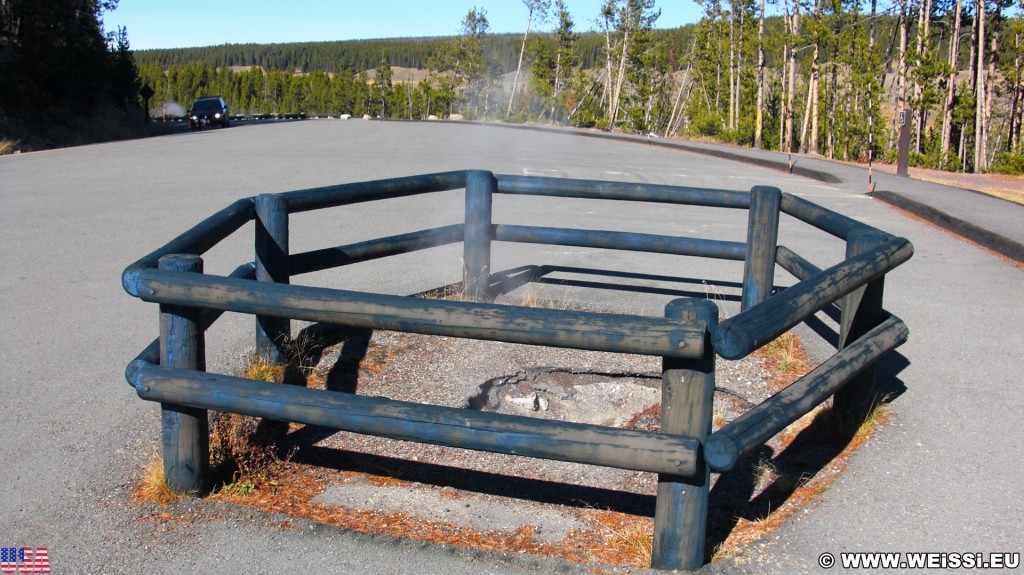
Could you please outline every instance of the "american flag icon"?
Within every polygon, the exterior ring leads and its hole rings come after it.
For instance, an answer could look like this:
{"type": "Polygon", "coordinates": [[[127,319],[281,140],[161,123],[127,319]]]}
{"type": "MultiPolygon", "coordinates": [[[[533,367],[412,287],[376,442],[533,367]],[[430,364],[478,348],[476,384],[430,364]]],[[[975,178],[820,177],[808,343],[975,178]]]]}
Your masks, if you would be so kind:
{"type": "Polygon", "coordinates": [[[2,547],[0,551],[0,573],[6,575],[17,574],[51,573],[47,547],[2,547]]]}

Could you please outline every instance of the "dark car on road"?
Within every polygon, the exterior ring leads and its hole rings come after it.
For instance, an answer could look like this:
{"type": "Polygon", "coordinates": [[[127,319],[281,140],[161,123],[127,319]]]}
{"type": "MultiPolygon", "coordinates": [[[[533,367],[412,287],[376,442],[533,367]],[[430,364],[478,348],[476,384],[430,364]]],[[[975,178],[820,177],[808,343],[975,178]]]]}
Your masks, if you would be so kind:
{"type": "Polygon", "coordinates": [[[214,97],[204,97],[195,101],[189,115],[191,128],[194,130],[200,129],[204,126],[216,124],[225,127],[229,125],[228,109],[223,98],[219,96],[214,97]]]}

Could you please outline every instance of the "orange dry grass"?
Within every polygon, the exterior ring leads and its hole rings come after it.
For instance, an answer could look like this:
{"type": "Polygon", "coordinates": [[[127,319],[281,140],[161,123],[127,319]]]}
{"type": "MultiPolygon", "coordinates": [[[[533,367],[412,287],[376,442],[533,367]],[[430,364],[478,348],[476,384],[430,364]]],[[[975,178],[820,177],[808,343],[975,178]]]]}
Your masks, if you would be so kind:
{"type": "Polygon", "coordinates": [[[792,332],[787,332],[761,348],[754,353],[755,357],[762,361],[766,368],[773,376],[769,385],[776,390],[781,390],[810,371],[811,367],[808,354],[804,349],[799,336],[792,332]]]}
{"type": "Polygon", "coordinates": [[[570,557],[580,549],[563,550],[557,545],[540,543],[535,540],[535,527],[527,525],[512,531],[492,531],[481,533],[449,523],[424,519],[405,513],[350,509],[323,505],[311,502],[332,479],[320,469],[299,464],[286,464],[289,480],[281,484],[242,495],[224,492],[213,495],[209,499],[244,505],[271,513],[282,513],[326,524],[371,534],[380,534],[422,541],[502,552],[522,552],[570,557]]]}
{"type": "Polygon", "coordinates": [[[132,494],[132,499],[138,503],[147,502],[165,506],[175,502],[182,496],[173,491],[167,482],[163,469],[163,463],[159,454],[154,451],[149,460],[144,464],[142,477],[132,494]]]}
{"type": "Polygon", "coordinates": [[[650,565],[652,551],[654,524],[652,519],[608,511],[591,511],[584,516],[598,526],[596,533],[599,537],[598,541],[591,540],[587,548],[594,560],[603,564],[644,568],[650,565]]]}

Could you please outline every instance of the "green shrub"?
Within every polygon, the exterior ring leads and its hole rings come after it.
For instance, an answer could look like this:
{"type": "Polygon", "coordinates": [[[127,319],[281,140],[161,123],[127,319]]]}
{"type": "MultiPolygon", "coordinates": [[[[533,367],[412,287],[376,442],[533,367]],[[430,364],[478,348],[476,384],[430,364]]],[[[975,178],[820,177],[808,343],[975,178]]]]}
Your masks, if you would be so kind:
{"type": "Polygon", "coordinates": [[[947,160],[943,168],[944,170],[952,172],[959,172],[963,170],[963,165],[959,156],[955,154],[951,154],[947,160]]]}
{"type": "Polygon", "coordinates": [[[1003,152],[996,155],[993,161],[989,171],[995,173],[1010,175],[1020,175],[1024,174],[1024,154],[1016,154],[1009,152],[1003,152]]]}
{"type": "Polygon", "coordinates": [[[696,135],[700,136],[713,137],[718,135],[722,130],[722,122],[720,117],[716,114],[705,110],[702,110],[693,116],[690,127],[690,131],[696,135]]]}

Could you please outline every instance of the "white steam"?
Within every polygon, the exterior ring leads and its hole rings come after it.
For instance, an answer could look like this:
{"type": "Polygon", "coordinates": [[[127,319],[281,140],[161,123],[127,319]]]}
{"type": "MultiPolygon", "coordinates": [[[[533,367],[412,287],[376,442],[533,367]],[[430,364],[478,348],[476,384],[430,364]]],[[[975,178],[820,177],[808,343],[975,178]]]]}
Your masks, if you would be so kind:
{"type": "Polygon", "coordinates": [[[178,103],[172,101],[165,103],[160,107],[151,110],[151,116],[157,118],[164,116],[173,116],[180,117],[185,116],[187,111],[178,103]]]}

